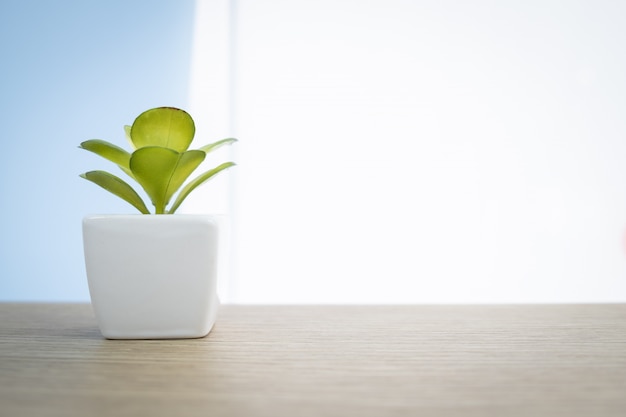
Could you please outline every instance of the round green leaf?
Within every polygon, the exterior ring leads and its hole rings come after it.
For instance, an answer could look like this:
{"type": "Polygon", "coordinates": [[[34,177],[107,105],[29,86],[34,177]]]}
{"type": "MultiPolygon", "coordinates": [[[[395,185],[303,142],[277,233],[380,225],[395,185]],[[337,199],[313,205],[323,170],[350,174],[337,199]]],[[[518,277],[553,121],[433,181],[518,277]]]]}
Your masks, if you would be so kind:
{"type": "Polygon", "coordinates": [[[182,203],[193,190],[213,177],[220,172],[226,169],[236,165],[234,162],[226,162],[202,174],[195,178],[186,185],[183,188],[172,205],[170,211],[169,209],[169,214],[174,214],[175,212],[182,203]]]}
{"type": "Polygon", "coordinates": [[[203,151],[208,154],[208,153],[213,151],[225,145],[229,145],[238,141],[237,140],[236,138],[226,138],[210,144],[204,146],[198,149],[203,151]]]}
{"type": "Polygon", "coordinates": [[[189,151],[182,153],[166,148],[158,147],[145,147],[139,149],[132,154],[130,161],[130,168],[135,178],[147,193],[155,207],[157,215],[163,213],[171,197],[178,189],[186,179],[205,158],[205,153],[201,151],[189,151]]]}
{"type": "Polygon", "coordinates": [[[126,139],[130,145],[133,150],[137,149],[136,148],[135,144],[132,142],[131,135],[131,126],[127,125],[124,125],[124,130],[126,139]]]}
{"type": "Polygon", "coordinates": [[[97,139],[93,139],[82,142],[79,147],[94,153],[118,165],[124,172],[132,177],[129,167],[130,153],[123,149],[106,141],[97,139]]]}
{"type": "Polygon", "coordinates": [[[187,150],[192,141],[195,134],[195,125],[190,115],[183,110],[170,107],[161,107],[148,110],[139,115],[135,120],[130,131],[131,140],[136,149],[151,146],[157,146],[171,149],[178,152],[183,152],[187,150]]]}
{"type": "Polygon", "coordinates": [[[80,175],[82,177],[96,184],[115,195],[121,198],[132,205],[144,214],[149,214],[149,211],[141,198],[131,186],[121,179],[105,171],[91,171],[80,175]]]}
{"type": "Polygon", "coordinates": [[[190,150],[181,154],[177,165],[173,173],[168,186],[165,197],[166,201],[167,205],[171,198],[178,190],[195,169],[202,163],[206,156],[204,152],[197,150],[190,150]]]}

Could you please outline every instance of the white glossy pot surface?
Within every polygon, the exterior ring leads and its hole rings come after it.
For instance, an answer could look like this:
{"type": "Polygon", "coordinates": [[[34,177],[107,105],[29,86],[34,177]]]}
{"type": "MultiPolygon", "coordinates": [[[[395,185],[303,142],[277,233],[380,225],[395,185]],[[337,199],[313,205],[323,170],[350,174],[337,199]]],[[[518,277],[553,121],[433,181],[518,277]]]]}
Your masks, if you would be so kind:
{"type": "Polygon", "coordinates": [[[101,332],[106,338],[119,339],[175,338],[193,338],[206,336],[214,324],[219,303],[217,295],[218,223],[213,217],[201,215],[102,215],[83,218],[83,236],[86,268],[92,304],[101,332]]]}

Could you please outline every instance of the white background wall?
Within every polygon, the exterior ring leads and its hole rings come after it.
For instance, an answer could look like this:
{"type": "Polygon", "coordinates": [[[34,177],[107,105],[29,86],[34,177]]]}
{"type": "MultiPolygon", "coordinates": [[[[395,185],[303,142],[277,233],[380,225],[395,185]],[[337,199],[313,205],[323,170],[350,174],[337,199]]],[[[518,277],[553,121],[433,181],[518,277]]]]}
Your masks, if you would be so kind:
{"type": "Polygon", "coordinates": [[[237,0],[234,4],[234,127],[241,141],[237,148],[234,281],[229,299],[239,302],[577,302],[626,300],[626,264],[623,240],[626,215],[626,59],[624,53],[626,3],[609,1],[364,0],[237,0]]]}

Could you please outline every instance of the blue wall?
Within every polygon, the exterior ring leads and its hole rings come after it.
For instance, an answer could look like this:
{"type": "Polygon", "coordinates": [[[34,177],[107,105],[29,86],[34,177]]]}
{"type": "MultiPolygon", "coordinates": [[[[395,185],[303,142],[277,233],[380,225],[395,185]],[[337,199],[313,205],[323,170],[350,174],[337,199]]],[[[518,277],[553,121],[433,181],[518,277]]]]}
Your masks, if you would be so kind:
{"type": "Polygon", "coordinates": [[[82,140],[99,137],[126,147],[122,126],[146,109],[163,105],[186,107],[193,27],[194,2],[190,0],[15,1],[3,0],[0,4],[0,120],[2,127],[0,175],[0,300],[85,301],[89,299],[82,253],[81,220],[84,215],[94,213],[134,213],[133,208],[77,175],[92,169],[113,169],[104,161],[76,147],[82,140]]]}

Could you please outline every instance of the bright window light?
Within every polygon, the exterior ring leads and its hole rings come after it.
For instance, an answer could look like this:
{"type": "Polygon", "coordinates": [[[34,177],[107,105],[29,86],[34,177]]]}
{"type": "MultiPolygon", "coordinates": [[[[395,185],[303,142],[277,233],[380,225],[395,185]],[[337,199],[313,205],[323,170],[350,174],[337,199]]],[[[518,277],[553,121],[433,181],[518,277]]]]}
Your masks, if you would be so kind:
{"type": "Polygon", "coordinates": [[[233,220],[233,261],[226,301],[244,303],[372,303],[601,302],[626,300],[626,265],[623,242],[626,219],[626,101],[626,63],[619,40],[626,38],[626,28],[621,21],[626,5],[610,1],[534,2],[368,0],[364,1],[251,0],[199,1],[195,53],[206,57],[195,66],[193,106],[202,107],[201,119],[223,136],[235,135],[241,140],[233,154],[239,165],[229,176],[233,200],[224,206],[233,220]]]}

